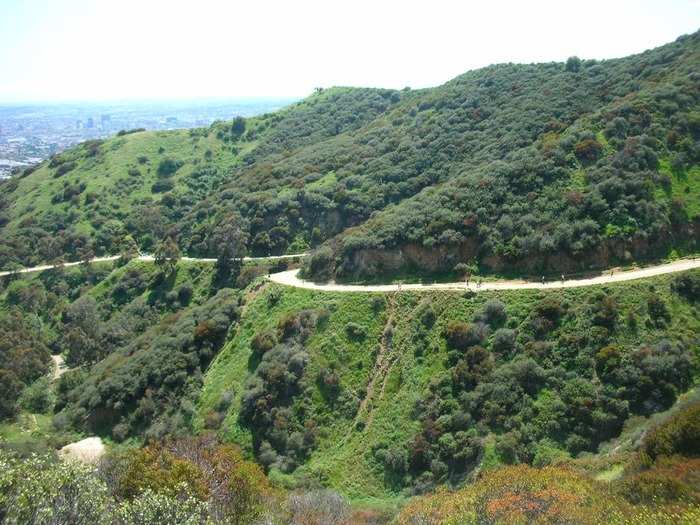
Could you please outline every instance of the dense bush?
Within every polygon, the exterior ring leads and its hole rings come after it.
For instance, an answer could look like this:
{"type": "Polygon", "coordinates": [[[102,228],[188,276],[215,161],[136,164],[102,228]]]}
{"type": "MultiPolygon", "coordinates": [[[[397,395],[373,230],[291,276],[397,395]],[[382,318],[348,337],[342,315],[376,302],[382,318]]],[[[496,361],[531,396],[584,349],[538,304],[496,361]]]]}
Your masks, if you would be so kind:
{"type": "MultiPolygon", "coordinates": [[[[489,337],[489,326],[508,321],[503,303],[491,299],[476,311],[474,323],[449,318],[441,324],[447,350],[445,362],[446,371],[433,376],[423,397],[415,406],[414,416],[421,424],[420,430],[404,444],[404,452],[386,450],[379,458],[393,477],[393,483],[421,493],[440,483],[460,483],[471,471],[490,440],[493,454],[500,463],[529,463],[543,465],[588,451],[594,452],[600,443],[618,435],[630,414],[648,415],[669,408],[678,397],[692,385],[696,365],[690,345],[662,340],[655,344],[632,346],[609,342],[620,328],[617,322],[619,306],[617,295],[598,293],[578,305],[562,301],[558,294],[547,294],[529,306],[529,314],[521,312],[519,323],[499,328],[489,337]],[[406,461],[397,461],[405,455],[406,461]]],[[[414,326],[423,327],[420,316],[415,315],[414,326]]]]}
{"type": "Polygon", "coordinates": [[[25,314],[18,310],[0,313],[0,420],[12,416],[17,412],[17,402],[24,387],[32,383],[50,370],[51,359],[45,336],[39,328],[39,321],[35,316],[25,314]]]}
{"type": "Polygon", "coordinates": [[[303,311],[283,317],[279,324],[277,341],[270,335],[257,334],[255,346],[264,348],[274,343],[272,348],[264,352],[252,378],[248,381],[241,402],[240,422],[252,431],[254,446],[258,460],[268,468],[274,468],[284,472],[291,472],[306,459],[316,442],[316,424],[312,419],[304,417],[307,392],[303,391],[301,381],[304,376],[309,358],[303,347],[304,342],[315,328],[319,314],[313,311],[303,311]]]}
{"type": "MultiPolygon", "coordinates": [[[[202,305],[187,309],[165,318],[154,326],[147,322],[142,325],[143,334],[130,338],[118,328],[128,317],[115,316],[110,323],[112,329],[108,332],[114,345],[111,353],[93,367],[90,376],[59,396],[59,405],[75,426],[105,433],[112,432],[119,439],[136,434],[144,434],[157,439],[167,434],[175,435],[189,427],[193,410],[189,397],[195,393],[201,384],[201,374],[224,342],[230,326],[238,318],[237,294],[231,289],[222,289],[202,305]]],[[[143,302],[137,301],[132,308],[148,308],[143,302]]],[[[122,315],[130,316],[126,309],[122,315]]]]}
{"type": "Polygon", "coordinates": [[[700,404],[695,404],[681,410],[663,423],[655,427],[644,437],[643,449],[652,459],[662,455],[669,456],[675,454],[690,456],[696,456],[700,455],[700,417],[700,404]]]}

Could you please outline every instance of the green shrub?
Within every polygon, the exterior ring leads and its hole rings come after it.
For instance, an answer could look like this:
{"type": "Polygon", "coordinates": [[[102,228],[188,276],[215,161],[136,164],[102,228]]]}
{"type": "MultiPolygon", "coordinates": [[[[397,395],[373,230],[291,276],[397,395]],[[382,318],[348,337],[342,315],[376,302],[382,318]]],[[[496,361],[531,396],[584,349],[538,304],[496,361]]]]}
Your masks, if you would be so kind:
{"type": "Polygon", "coordinates": [[[46,413],[53,407],[54,401],[54,397],[50,378],[45,377],[39,379],[24,389],[19,400],[20,406],[25,410],[34,413],[46,413]]]}
{"type": "Polygon", "coordinates": [[[657,426],[647,433],[642,444],[642,449],[653,459],[663,455],[681,454],[688,456],[695,456],[700,455],[700,417],[700,403],[681,410],[665,422],[657,426]]]}
{"type": "Polygon", "coordinates": [[[173,158],[165,158],[160,161],[157,168],[156,173],[159,178],[167,178],[172,176],[183,165],[182,161],[171,159],[173,158]]]}

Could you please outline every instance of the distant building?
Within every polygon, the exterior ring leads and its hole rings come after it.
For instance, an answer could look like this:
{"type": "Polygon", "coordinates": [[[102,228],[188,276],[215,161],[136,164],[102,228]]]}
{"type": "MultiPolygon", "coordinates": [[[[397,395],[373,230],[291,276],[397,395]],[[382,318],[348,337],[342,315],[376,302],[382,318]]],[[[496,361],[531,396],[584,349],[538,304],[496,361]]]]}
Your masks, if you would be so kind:
{"type": "Polygon", "coordinates": [[[111,115],[105,114],[101,116],[101,127],[103,130],[110,129],[111,127],[111,115]]]}
{"type": "Polygon", "coordinates": [[[75,128],[76,126],[76,130],[80,130],[83,129],[84,125],[83,121],[81,120],[77,120],[76,123],[75,128]]]}
{"type": "Polygon", "coordinates": [[[178,121],[178,119],[177,117],[169,116],[171,117],[166,117],[166,124],[169,125],[177,125],[178,121]]]}
{"type": "Polygon", "coordinates": [[[91,117],[90,116],[87,120],[86,128],[89,129],[93,129],[94,127],[94,119],[91,117]]]}

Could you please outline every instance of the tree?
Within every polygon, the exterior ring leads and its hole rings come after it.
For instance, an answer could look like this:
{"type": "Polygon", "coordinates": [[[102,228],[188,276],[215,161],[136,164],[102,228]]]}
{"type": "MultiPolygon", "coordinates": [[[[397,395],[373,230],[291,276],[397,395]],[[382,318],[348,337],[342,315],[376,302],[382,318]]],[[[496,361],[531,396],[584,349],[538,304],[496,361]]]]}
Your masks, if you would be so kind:
{"type": "Polygon", "coordinates": [[[8,418],[15,415],[17,408],[17,400],[19,397],[24,385],[11,371],[0,368],[0,419],[8,418]]]}
{"type": "Polygon", "coordinates": [[[453,269],[456,273],[464,278],[468,282],[472,276],[478,274],[478,266],[474,260],[467,263],[462,262],[455,265],[453,269]]]}
{"type": "Polygon", "coordinates": [[[222,270],[228,270],[231,266],[241,262],[246,253],[247,247],[248,235],[242,224],[242,220],[237,216],[232,214],[225,217],[217,226],[212,236],[212,249],[217,255],[217,265],[222,270]]]}
{"type": "Polygon", "coordinates": [[[569,72],[577,72],[580,70],[581,66],[581,59],[576,56],[572,56],[567,59],[565,69],[569,72]]]}
{"type": "Polygon", "coordinates": [[[231,135],[236,139],[241,137],[245,131],[246,127],[246,123],[244,118],[238,115],[233,121],[231,127],[231,135]]]}
{"type": "Polygon", "coordinates": [[[92,296],[86,295],[77,300],[66,309],[63,315],[64,322],[61,340],[61,347],[67,351],[67,360],[70,366],[76,366],[86,363],[91,363],[99,360],[99,337],[100,317],[96,300],[92,296]]]}
{"type": "Polygon", "coordinates": [[[181,256],[181,254],[178,246],[172,238],[173,237],[167,237],[166,239],[158,244],[154,252],[154,258],[156,265],[162,269],[166,274],[170,274],[175,268],[181,256]]]}
{"type": "Polygon", "coordinates": [[[121,240],[119,244],[120,252],[120,257],[125,263],[132,259],[138,256],[140,252],[139,251],[137,243],[131,235],[125,235],[121,240]]]}

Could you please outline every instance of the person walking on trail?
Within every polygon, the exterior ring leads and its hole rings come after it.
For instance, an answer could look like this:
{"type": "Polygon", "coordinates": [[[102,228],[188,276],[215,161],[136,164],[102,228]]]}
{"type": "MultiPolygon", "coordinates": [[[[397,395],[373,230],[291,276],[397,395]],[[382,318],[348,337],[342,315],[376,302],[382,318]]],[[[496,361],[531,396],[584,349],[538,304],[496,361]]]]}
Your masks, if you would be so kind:
{"type": "Polygon", "coordinates": [[[541,279],[541,283],[544,287],[545,283],[545,277],[546,276],[542,275],[541,279]]]}
{"type": "Polygon", "coordinates": [[[561,280],[563,284],[565,281],[565,277],[563,273],[561,276],[561,280]]]}

